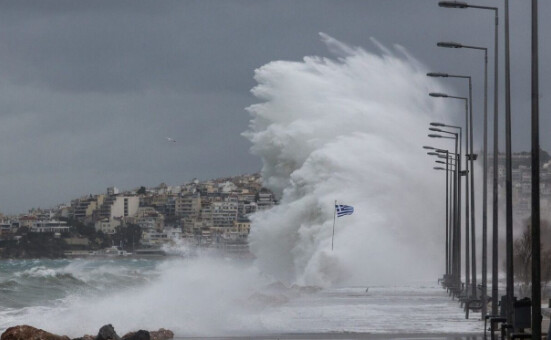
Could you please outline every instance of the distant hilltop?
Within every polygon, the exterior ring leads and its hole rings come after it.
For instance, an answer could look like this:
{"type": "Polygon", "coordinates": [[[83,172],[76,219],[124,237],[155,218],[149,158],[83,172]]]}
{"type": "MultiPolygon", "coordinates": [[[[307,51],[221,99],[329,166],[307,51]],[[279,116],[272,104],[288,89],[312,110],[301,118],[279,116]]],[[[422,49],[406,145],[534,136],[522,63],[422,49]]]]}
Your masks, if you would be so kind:
{"type": "MultiPolygon", "coordinates": [[[[517,217],[526,218],[531,214],[531,152],[519,152],[517,153],[512,153],[511,162],[512,169],[513,201],[513,212],[517,217]]],[[[540,148],[540,203],[543,217],[547,219],[551,219],[551,154],[540,148]]],[[[505,153],[498,153],[498,182],[499,186],[498,190],[500,197],[499,201],[504,203],[506,173],[505,169],[506,163],[505,153]]],[[[489,190],[491,190],[492,183],[491,179],[493,175],[493,155],[490,151],[488,155],[488,182],[489,190]]],[[[480,165],[482,165],[481,157],[479,157],[480,165]]]]}

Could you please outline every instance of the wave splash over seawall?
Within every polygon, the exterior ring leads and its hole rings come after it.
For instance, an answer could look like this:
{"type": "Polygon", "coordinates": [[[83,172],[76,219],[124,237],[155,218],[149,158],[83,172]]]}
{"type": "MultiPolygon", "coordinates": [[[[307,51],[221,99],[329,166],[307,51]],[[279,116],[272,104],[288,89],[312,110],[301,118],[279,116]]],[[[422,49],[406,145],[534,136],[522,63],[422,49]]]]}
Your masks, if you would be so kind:
{"type": "MultiPolygon", "coordinates": [[[[243,135],[252,142],[252,152],[263,160],[263,183],[278,195],[281,204],[269,210],[255,213],[249,242],[256,259],[253,264],[216,256],[176,257],[169,260],[115,259],[6,261],[0,264],[0,330],[18,324],[26,324],[74,337],[95,333],[103,324],[112,323],[120,335],[132,330],[170,328],[179,336],[265,334],[296,332],[393,331],[387,318],[396,316],[396,310],[408,312],[409,302],[430,303],[414,294],[407,302],[394,298],[389,287],[427,278],[434,282],[443,271],[444,219],[444,173],[434,171],[421,146],[427,144],[426,129],[431,121],[452,122],[452,117],[440,117],[442,101],[429,99],[427,92],[441,90],[441,85],[425,76],[426,69],[398,45],[391,51],[374,41],[379,54],[348,46],[322,33],[322,39],[333,54],[333,58],[307,57],[300,61],[274,61],[256,70],[255,77],[258,84],[252,91],[259,102],[247,108],[252,117],[249,128],[243,135]],[[331,248],[334,200],[354,206],[355,214],[337,219],[333,252],[331,248]]],[[[427,322],[415,320],[408,324],[408,332],[419,326],[424,332],[443,331],[434,325],[434,310],[423,305],[417,310],[429,310],[430,329],[426,329],[427,322]]],[[[453,306],[459,320],[465,317],[453,306]]],[[[444,140],[434,146],[447,147],[444,140]]],[[[443,326],[450,314],[443,314],[443,326]]]]}
{"type": "Polygon", "coordinates": [[[322,39],[337,58],[306,57],[302,62],[274,61],[256,70],[255,79],[259,84],[251,91],[261,102],[247,108],[252,116],[249,130],[243,134],[253,143],[252,152],[263,160],[262,176],[265,185],[280,196],[280,205],[268,211],[254,215],[250,241],[260,269],[283,281],[307,285],[360,284],[395,281],[406,278],[436,277],[443,266],[442,251],[444,229],[436,221],[444,221],[444,209],[439,194],[444,188],[444,172],[435,173],[421,146],[428,142],[427,129],[429,121],[450,120],[439,116],[441,102],[428,97],[428,92],[441,88],[438,83],[426,77],[427,70],[400,46],[395,46],[396,54],[373,40],[381,51],[381,56],[348,46],[322,33],[322,39]],[[337,219],[333,252],[331,246],[334,201],[355,206],[355,214],[337,219]]]}

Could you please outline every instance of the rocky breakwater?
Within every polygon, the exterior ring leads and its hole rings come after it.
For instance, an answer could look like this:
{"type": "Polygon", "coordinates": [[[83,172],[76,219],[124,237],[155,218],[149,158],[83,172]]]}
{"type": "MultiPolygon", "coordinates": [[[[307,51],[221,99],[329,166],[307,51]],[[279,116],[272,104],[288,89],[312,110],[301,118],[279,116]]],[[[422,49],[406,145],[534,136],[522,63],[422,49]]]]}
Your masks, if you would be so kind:
{"type": "MultiPolygon", "coordinates": [[[[166,340],[174,338],[174,332],[162,328],[157,331],[152,331],[140,330],[136,332],[130,332],[121,337],[117,335],[113,326],[109,324],[101,327],[97,335],[86,335],[72,340],[166,340]]],[[[20,325],[18,326],[10,327],[1,335],[0,340],[71,340],[70,337],[53,334],[38,328],[26,325],[20,325]]]]}

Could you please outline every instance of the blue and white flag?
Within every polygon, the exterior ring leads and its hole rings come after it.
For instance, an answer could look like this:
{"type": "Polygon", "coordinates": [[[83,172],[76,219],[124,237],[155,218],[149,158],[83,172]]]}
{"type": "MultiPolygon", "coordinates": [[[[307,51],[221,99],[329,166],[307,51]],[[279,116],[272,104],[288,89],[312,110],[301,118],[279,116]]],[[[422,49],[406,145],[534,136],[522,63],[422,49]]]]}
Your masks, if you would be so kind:
{"type": "Polygon", "coordinates": [[[350,215],[354,212],[354,208],[352,206],[346,205],[335,205],[336,213],[337,213],[337,217],[341,217],[345,215],[350,215]]]}

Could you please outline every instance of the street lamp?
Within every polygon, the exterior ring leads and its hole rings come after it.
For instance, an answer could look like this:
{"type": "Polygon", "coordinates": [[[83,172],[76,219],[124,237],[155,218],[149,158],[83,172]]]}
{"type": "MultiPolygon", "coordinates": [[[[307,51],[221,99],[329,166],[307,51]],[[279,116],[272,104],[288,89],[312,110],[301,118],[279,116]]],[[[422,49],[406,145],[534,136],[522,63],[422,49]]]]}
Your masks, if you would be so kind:
{"type": "MultiPolygon", "coordinates": [[[[486,302],[487,290],[486,292],[487,280],[487,129],[488,122],[487,111],[487,62],[488,64],[487,53],[488,49],[484,47],[467,45],[463,45],[458,43],[437,43],[438,46],[452,48],[464,48],[484,51],[484,101],[483,156],[483,193],[482,216],[482,296],[482,300],[486,302]]],[[[476,264],[475,257],[475,239],[473,236],[473,271],[476,272],[475,268],[476,264]]],[[[474,198],[471,203],[472,217],[472,225],[474,228],[474,198]]],[[[471,177],[471,193],[474,197],[474,179],[471,177]]],[[[482,311],[482,316],[484,317],[486,313],[486,305],[484,304],[482,311]]],[[[471,155],[473,143],[471,138],[471,155]]],[[[471,118],[471,126],[472,124],[472,116],[471,118]]],[[[471,162],[471,169],[473,168],[471,162]]],[[[474,236],[474,231],[472,233],[474,236]]]]}
{"type": "Polygon", "coordinates": [[[446,254],[445,259],[445,273],[443,279],[444,284],[447,284],[449,277],[450,272],[449,251],[449,226],[450,228],[449,219],[449,183],[448,179],[449,163],[448,161],[444,162],[442,161],[436,160],[436,163],[445,164],[447,168],[437,167],[433,168],[436,170],[446,170],[446,190],[445,194],[446,208],[446,233],[445,250],[446,254]]]}
{"type": "MultiPolygon", "coordinates": [[[[461,150],[458,154],[458,143],[461,148],[460,138],[461,134],[461,127],[454,127],[459,129],[459,134],[443,130],[438,132],[454,135],[451,137],[439,134],[429,134],[428,137],[433,138],[437,138],[454,139],[455,143],[455,168],[453,185],[454,189],[453,188],[454,197],[453,201],[454,210],[452,227],[453,225],[452,239],[453,239],[451,255],[452,255],[451,264],[452,280],[457,288],[461,288],[461,276],[460,272],[461,266],[460,252],[461,242],[461,195],[460,191],[461,185],[460,186],[461,150]]],[[[441,153],[435,152],[430,152],[429,155],[434,155],[441,156],[441,153]]],[[[446,125],[441,123],[439,124],[446,125]]]]}
{"type": "Polygon", "coordinates": [[[531,120],[532,136],[531,141],[532,165],[532,184],[531,211],[532,231],[531,230],[532,239],[532,332],[534,338],[541,339],[541,281],[540,272],[541,268],[540,259],[540,205],[539,178],[540,174],[539,169],[539,80],[538,70],[539,68],[538,55],[538,11],[537,1],[532,0],[531,53],[531,120]]]}
{"type": "Polygon", "coordinates": [[[438,41],[437,46],[441,47],[452,48],[461,48],[464,46],[460,44],[455,42],[439,42],[438,41]]]}
{"type": "Polygon", "coordinates": [[[463,2],[455,1],[441,1],[438,3],[440,7],[455,8],[465,8],[470,7],[467,3],[463,2]]]}
{"type": "MultiPolygon", "coordinates": [[[[471,283],[470,272],[470,265],[469,224],[469,182],[468,171],[469,173],[468,161],[467,164],[465,174],[466,175],[465,182],[465,188],[466,192],[465,199],[465,240],[466,238],[465,247],[465,266],[466,288],[468,288],[471,283]]],[[[469,126],[469,108],[468,104],[469,102],[469,98],[450,95],[443,93],[430,92],[429,96],[440,98],[447,98],[465,100],[465,127],[468,132],[469,126]]],[[[466,147],[467,151],[469,147],[468,139],[469,133],[467,133],[467,137],[465,141],[466,147]]],[[[428,128],[432,131],[446,132],[435,128],[428,128]]]]}
{"type": "MultiPolygon", "coordinates": [[[[476,299],[477,295],[476,272],[476,241],[475,234],[476,230],[475,225],[475,208],[474,185],[474,166],[473,162],[475,158],[473,150],[473,120],[472,97],[472,80],[471,76],[465,75],[460,75],[444,73],[436,73],[432,72],[427,74],[427,76],[432,77],[459,78],[468,80],[469,98],[469,111],[468,126],[466,126],[468,133],[466,146],[467,148],[467,172],[470,168],[470,211],[471,217],[470,221],[471,229],[470,233],[471,235],[471,250],[472,254],[471,259],[472,281],[471,290],[472,297],[476,299]]],[[[465,46],[457,43],[437,43],[438,46],[460,48],[465,46]]],[[[467,189],[466,194],[466,199],[469,199],[469,192],[467,189]]],[[[468,237],[466,242],[469,242],[468,237]]],[[[468,181],[466,183],[468,186],[468,181]]]]}
{"type": "MultiPolygon", "coordinates": [[[[450,165],[454,166],[454,164],[450,164],[450,160],[449,151],[444,149],[440,149],[430,146],[423,146],[424,149],[433,150],[435,151],[427,153],[430,155],[435,155],[439,158],[446,158],[446,162],[439,160],[434,161],[440,164],[446,164],[446,168],[438,167],[433,168],[436,170],[446,170],[446,238],[445,249],[446,253],[445,260],[446,265],[444,277],[442,281],[445,287],[449,287],[450,283],[450,278],[453,283],[453,275],[449,275],[452,273],[452,262],[451,260],[453,256],[449,251],[453,248],[452,246],[451,229],[453,224],[452,220],[452,216],[454,216],[454,212],[449,202],[450,195],[456,195],[452,192],[451,185],[451,181],[448,180],[452,173],[455,173],[455,170],[449,170],[450,165]]],[[[455,206],[455,198],[453,201],[455,206]]]]}
{"type": "MultiPolygon", "coordinates": [[[[474,5],[465,2],[453,1],[440,1],[438,6],[449,8],[458,8],[462,9],[469,8],[481,9],[494,11],[494,88],[494,120],[493,129],[494,133],[493,144],[493,209],[492,262],[492,315],[497,316],[498,296],[498,73],[498,7],[474,5]]],[[[482,317],[484,318],[486,314],[486,297],[487,293],[486,282],[487,271],[486,266],[486,259],[483,258],[482,267],[483,265],[482,276],[482,298],[484,302],[482,305],[482,317]]],[[[486,149],[487,134],[486,117],[486,101],[485,104],[485,115],[484,144],[486,149]]],[[[486,233],[483,231],[483,255],[486,254],[486,233]]],[[[448,46],[454,48],[465,47],[457,42],[455,46],[448,46]]],[[[485,230],[487,218],[483,217],[483,230],[485,230]]],[[[484,195],[483,200],[483,209],[486,209],[486,198],[484,195]]],[[[487,171],[485,166],[484,176],[487,176],[487,171]]],[[[483,159],[486,164],[486,151],[483,159]]],[[[508,7],[508,0],[506,0],[506,11],[508,7]]],[[[484,185],[484,192],[486,189],[486,185],[484,185]]],[[[486,74],[485,76],[485,85],[486,83],[486,74]]],[[[506,43],[508,48],[508,41],[506,43]]]]}

